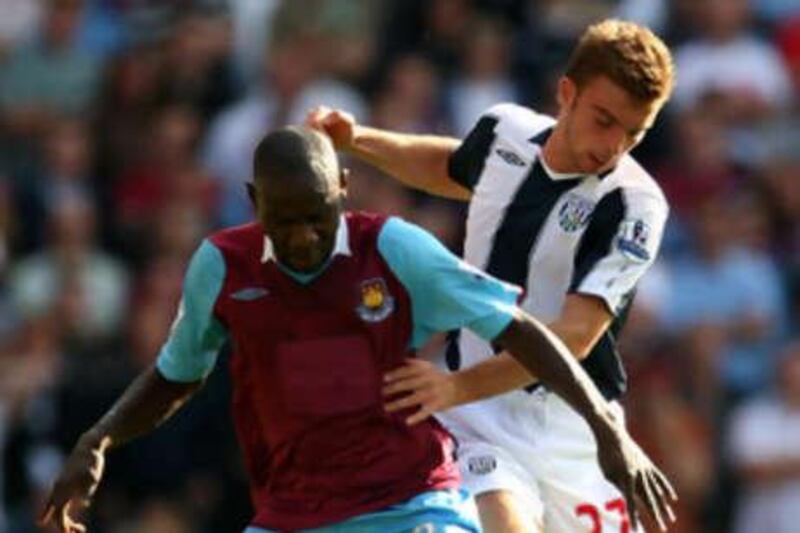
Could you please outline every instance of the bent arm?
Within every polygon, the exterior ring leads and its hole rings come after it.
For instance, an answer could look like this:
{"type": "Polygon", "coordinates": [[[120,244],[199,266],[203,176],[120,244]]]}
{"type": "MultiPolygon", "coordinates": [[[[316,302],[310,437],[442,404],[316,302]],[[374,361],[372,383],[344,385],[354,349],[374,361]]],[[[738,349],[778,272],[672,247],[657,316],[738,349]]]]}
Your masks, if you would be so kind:
{"type": "Polygon", "coordinates": [[[592,428],[605,427],[613,417],[607,402],[596,388],[587,374],[560,339],[534,318],[520,310],[508,326],[494,341],[509,352],[530,374],[538,377],[539,381],[561,397],[583,416],[592,428]]]}
{"type": "Polygon", "coordinates": [[[450,178],[448,168],[450,156],[460,143],[457,139],[439,136],[428,135],[403,134],[357,125],[354,127],[352,144],[345,148],[347,152],[377,168],[406,185],[430,194],[458,200],[469,200],[471,192],[450,178]]]}
{"type": "MultiPolygon", "coordinates": [[[[537,382],[537,378],[510,354],[504,351],[496,356],[454,373],[453,377],[458,391],[458,405],[480,400],[521,388],[537,382]]],[[[582,360],[588,356],[594,346],[609,326],[613,317],[601,299],[592,296],[571,294],[566,298],[560,317],[547,327],[561,340],[575,358],[582,360]]]]}
{"type": "Polygon", "coordinates": [[[83,438],[93,441],[103,448],[114,448],[122,445],[137,437],[151,432],[181,408],[193,394],[202,387],[204,380],[186,383],[169,381],[162,376],[155,366],[151,366],[135,379],[116,402],[96,424],[85,433],[83,438]]]}

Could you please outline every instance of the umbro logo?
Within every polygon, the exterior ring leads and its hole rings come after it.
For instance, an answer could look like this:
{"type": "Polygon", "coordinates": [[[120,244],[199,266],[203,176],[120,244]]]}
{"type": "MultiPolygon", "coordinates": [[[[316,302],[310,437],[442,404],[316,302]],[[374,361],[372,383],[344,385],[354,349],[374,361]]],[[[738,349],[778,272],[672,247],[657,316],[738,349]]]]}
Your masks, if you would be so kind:
{"type": "Polygon", "coordinates": [[[506,150],[498,147],[495,151],[497,155],[507,163],[514,166],[525,166],[525,161],[518,155],[514,151],[506,150]]]}
{"type": "Polygon", "coordinates": [[[266,289],[261,287],[247,287],[231,294],[230,297],[233,299],[241,301],[252,301],[263,297],[268,295],[269,291],[266,289]]]}

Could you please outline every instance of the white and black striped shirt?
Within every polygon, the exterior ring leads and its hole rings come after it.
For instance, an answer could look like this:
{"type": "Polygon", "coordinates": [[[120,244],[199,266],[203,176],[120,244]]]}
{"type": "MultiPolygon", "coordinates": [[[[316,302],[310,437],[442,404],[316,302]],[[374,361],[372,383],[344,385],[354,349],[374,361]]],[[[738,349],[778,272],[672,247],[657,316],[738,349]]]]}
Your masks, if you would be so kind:
{"type": "MultiPolygon", "coordinates": [[[[614,169],[603,175],[562,175],[549,170],[538,156],[555,123],[552,118],[514,104],[499,104],[486,111],[450,159],[449,170],[452,179],[470,189],[473,194],[469,208],[464,255],[467,261],[502,279],[526,288],[522,308],[548,323],[559,316],[566,295],[570,293],[590,294],[601,298],[615,317],[611,326],[583,363],[598,387],[609,398],[615,398],[625,391],[625,374],[617,352],[615,338],[625,319],[636,284],[656,255],[668,213],[668,205],[658,184],[627,154],[614,169]]],[[[465,330],[460,339],[461,366],[470,366],[494,353],[492,347],[465,330]]]]}

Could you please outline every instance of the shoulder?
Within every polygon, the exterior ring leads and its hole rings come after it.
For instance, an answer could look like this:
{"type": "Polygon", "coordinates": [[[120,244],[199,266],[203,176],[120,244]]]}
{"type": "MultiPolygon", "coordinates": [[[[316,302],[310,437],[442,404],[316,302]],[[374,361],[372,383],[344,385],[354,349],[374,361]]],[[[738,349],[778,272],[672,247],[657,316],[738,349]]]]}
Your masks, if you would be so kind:
{"type": "Polygon", "coordinates": [[[249,223],[220,230],[209,235],[206,240],[220,251],[224,256],[244,254],[255,254],[260,256],[263,247],[264,239],[264,234],[260,224],[253,222],[249,223]]]}
{"type": "Polygon", "coordinates": [[[388,220],[393,217],[368,211],[345,211],[345,219],[348,226],[348,230],[352,232],[358,232],[379,231],[388,220]]]}
{"type": "Polygon", "coordinates": [[[648,211],[655,215],[662,215],[665,219],[669,212],[669,205],[664,192],[652,176],[630,155],[625,155],[619,164],[605,179],[604,188],[610,193],[615,191],[619,192],[627,210],[632,211],[648,211]]]}
{"type": "Polygon", "coordinates": [[[497,122],[495,130],[498,135],[510,140],[518,140],[522,142],[528,142],[533,137],[555,124],[555,120],[551,117],[537,112],[527,107],[512,103],[499,103],[486,110],[484,117],[494,118],[497,122]]]}

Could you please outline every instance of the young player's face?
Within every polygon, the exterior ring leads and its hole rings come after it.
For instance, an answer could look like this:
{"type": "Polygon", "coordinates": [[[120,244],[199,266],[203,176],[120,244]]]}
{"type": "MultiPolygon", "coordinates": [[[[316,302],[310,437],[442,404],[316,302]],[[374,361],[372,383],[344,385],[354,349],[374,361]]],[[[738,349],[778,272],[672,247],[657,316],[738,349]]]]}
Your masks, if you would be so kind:
{"type": "Polygon", "coordinates": [[[652,125],[663,103],[660,99],[644,103],[635,99],[622,88],[603,75],[587,82],[580,90],[573,81],[565,77],[560,80],[558,92],[560,111],[559,120],[564,124],[566,139],[565,154],[576,172],[588,174],[598,174],[611,169],[617,164],[620,158],[638,144],[652,125]]]}
{"type": "Polygon", "coordinates": [[[272,242],[275,255],[280,263],[297,272],[308,273],[317,271],[331,255],[342,210],[343,191],[336,183],[326,187],[324,183],[317,183],[317,188],[305,182],[284,183],[279,187],[256,187],[256,204],[257,214],[265,232],[272,242]]]}

